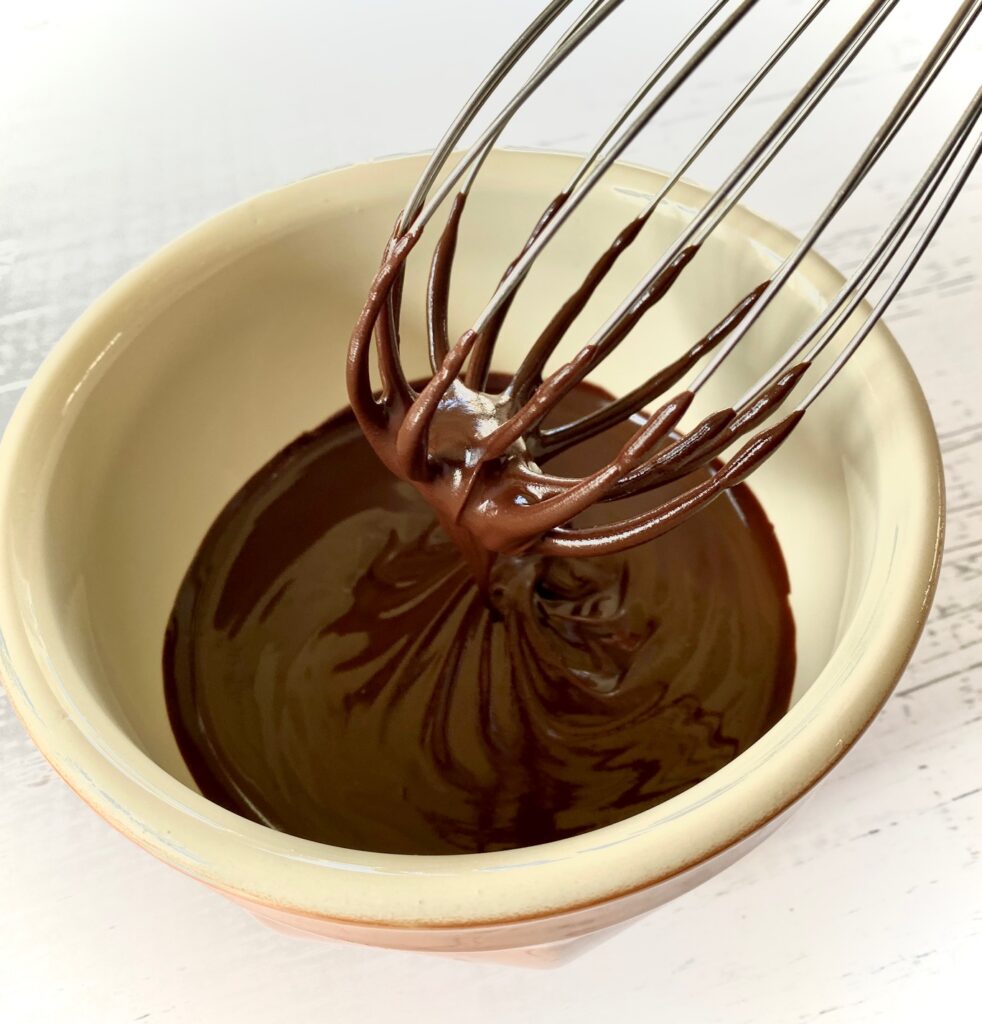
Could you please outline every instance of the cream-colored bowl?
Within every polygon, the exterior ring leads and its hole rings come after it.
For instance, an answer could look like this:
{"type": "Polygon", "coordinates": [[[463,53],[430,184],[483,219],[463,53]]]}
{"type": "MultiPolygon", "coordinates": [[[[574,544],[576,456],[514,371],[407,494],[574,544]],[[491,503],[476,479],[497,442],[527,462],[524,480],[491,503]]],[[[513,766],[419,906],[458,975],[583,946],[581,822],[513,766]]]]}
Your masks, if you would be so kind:
{"type": "MultiPolygon", "coordinates": [[[[297,931],[394,947],[491,954],[528,947],[532,958],[635,916],[698,883],[741,854],[836,762],[870,722],[902,672],[923,624],[938,570],[944,489],[934,428],[916,379],[891,335],[881,326],[752,484],[774,522],[788,561],[798,633],[798,670],[791,710],[767,735],[711,778],[656,808],[591,833],[536,848],[448,857],[379,855],[324,846],[270,830],[216,806],[197,793],[168,728],[160,674],[164,627],[181,577],[210,522],[247,477],[278,449],[343,405],[345,344],[391,225],[423,161],[407,158],[342,169],[255,198],[199,226],[122,279],[81,318],[50,355],[22,400],[0,446],[0,624],[4,675],[14,705],[38,746],[63,777],[98,813],[157,857],[246,905],[268,921],[297,931]]],[[[736,299],[768,276],[793,238],[748,212],[737,210],[638,331],[597,376],[599,383],[621,392],[704,332],[736,299]]],[[[451,313],[458,331],[471,321],[538,214],[572,172],[573,157],[501,151],[490,160],[465,217],[451,313]]],[[[656,172],[618,165],[532,274],[510,317],[497,361],[506,368],[611,237],[662,183],[656,172]]],[[[814,255],[708,390],[701,410],[732,402],[836,290],[842,278],[814,255]]],[[[571,343],[582,339],[628,290],[705,197],[700,188],[680,185],[592,302],[571,343]]],[[[407,350],[418,353],[410,372],[423,370],[418,334],[426,260],[415,258],[406,295],[407,350]]]]}

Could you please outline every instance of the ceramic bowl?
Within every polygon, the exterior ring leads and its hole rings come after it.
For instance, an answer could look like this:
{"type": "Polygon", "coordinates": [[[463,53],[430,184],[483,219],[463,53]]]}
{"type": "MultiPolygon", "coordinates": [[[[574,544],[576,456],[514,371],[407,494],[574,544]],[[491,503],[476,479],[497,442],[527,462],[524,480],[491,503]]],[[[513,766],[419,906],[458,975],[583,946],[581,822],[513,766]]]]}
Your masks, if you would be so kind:
{"type": "MultiPolygon", "coordinates": [[[[533,848],[459,856],[396,856],[334,848],[272,831],[211,803],[197,792],[168,727],[160,675],[163,632],[181,577],[212,519],[249,475],[286,443],[345,404],[343,364],[347,339],[389,230],[423,162],[413,157],[336,170],[252,199],[192,230],[110,288],[62,339],[29,386],[0,445],[0,623],[3,669],[12,702],[39,748],[72,788],[104,818],[163,861],[238,901],[269,923],[296,932],[391,947],[546,963],[694,886],[748,850],[833,766],[867,726],[897,682],[924,623],[938,569],[943,516],[943,485],[936,437],[922,393],[895,340],[880,325],[785,446],[752,480],[787,555],[798,634],[798,668],[791,708],[763,738],[710,778],[651,810],[591,833],[533,848]]],[[[753,214],[738,208],[631,340],[595,375],[599,384],[620,393],[701,334],[744,293],[769,275],[794,239],[753,214]]],[[[504,151],[492,156],[466,214],[454,282],[453,327],[461,331],[477,313],[539,212],[571,174],[574,157],[504,151]]],[[[502,368],[513,367],[530,333],[571,289],[618,228],[637,212],[663,180],[656,172],[625,165],[615,167],[534,270],[514,308],[498,351],[502,368]]],[[[732,402],[835,293],[842,278],[813,255],[706,392],[692,415],[732,402]]],[[[631,287],[706,197],[701,188],[680,185],[586,310],[570,344],[582,341],[631,287]]],[[[415,258],[406,292],[407,350],[420,354],[408,371],[423,373],[422,348],[412,329],[421,322],[425,259],[415,258]]]]}

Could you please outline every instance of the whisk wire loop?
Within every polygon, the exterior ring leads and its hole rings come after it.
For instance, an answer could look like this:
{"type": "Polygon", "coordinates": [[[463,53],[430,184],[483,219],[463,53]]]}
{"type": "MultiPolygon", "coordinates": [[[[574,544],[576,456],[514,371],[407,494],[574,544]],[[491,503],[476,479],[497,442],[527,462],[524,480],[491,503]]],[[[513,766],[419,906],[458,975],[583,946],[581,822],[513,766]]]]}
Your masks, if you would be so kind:
{"type": "Polygon", "coordinates": [[[453,527],[494,517],[497,548],[579,556],[621,550],[666,532],[742,480],[776,452],[874,328],[922,256],[982,157],[982,86],[974,95],[881,235],[820,313],[731,407],[714,411],[688,430],[679,427],[695,396],[740,346],[917,109],[982,11],[982,0],[964,0],[817,217],[768,278],[741,298],[704,337],[622,397],[575,421],[545,424],[562,399],[625,339],[668,292],[752,185],[763,175],[886,21],[899,0],[872,0],[697,211],[573,358],[547,374],[545,367],[596,289],[691,167],[821,15],[829,0],[816,0],[716,117],[634,219],[617,234],[575,291],[534,340],[504,391],[485,393],[494,345],[513,300],[537,259],[624,151],[757,6],[759,0],[717,0],[705,9],[615,116],[534,227],[471,328],[453,345],[448,335],[446,309],[458,234],[468,195],[488,155],[517,111],[625,0],[590,0],[449,170],[450,156],[510,73],[573,2],[551,0],[492,67],[445,133],[405,204],[348,351],[348,387],[367,436],[385,462],[422,488],[443,471],[433,460],[431,430],[445,402],[457,402],[462,394],[480,395],[488,421],[479,444],[454,472],[453,527]],[[431,261],[427,293],[427,330],[433,377],[419,395],[404,381],[400,362],[399,318],[405,261],[434,214],[452,194],[455,198],[431,261]],[[582,480],[549,473],[548,459],[657,402],[613,459],[582,480]],[[572,520],[589,505],[652,490],[701,470],[689,487],[643,512],[602,526],[578,527],[572,520]],[[832,340],[841,340],[840,348],[792,411],[767,427],[832,340]],[[858,324],[844,340],[843,333],[906,245],[910,247],[858,324]],[[383,386],[378,399],[372,397],[368,360],[373,334],[383,386]],[[510,502],[510,517],[496,516],[496,502],[510,502]]]}

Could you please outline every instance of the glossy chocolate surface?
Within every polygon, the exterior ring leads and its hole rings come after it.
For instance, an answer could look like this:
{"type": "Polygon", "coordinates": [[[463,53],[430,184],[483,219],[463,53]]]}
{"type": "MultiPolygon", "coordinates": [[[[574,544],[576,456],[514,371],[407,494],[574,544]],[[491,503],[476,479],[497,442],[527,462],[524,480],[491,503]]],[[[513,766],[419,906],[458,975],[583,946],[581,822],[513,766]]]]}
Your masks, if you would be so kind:
{"type": "MultiPolygon", "coordinates": [[[[344,847],[399,853],[473,852],[531,845],[581,833],[638,813],[704,779],[749,746],[787,709],[794,672],[794,631],[783,559],[769,523],[746,485],[737,486],[665,536],[638,547],[590,558],[499,554],[483,592],[419,491],[383,467],[348,409],[290,445],[254,475],[224,509],[203,542],[178,594],[165,645],[165,688],[172,725],[185,758],[205,796],[239,813],[294,835],[344,847]]],[[[577,445],[549,462],[550,471],[580,477],[604,463],[638,427],[637,418],[577,445]]],[[[575,525],[602,528],[606,517],[642,514],[651,500],[643,494],[587,509],[575,525]]],[[[610,398],[582,383],[566,396],[556,418],[565,423],[604,407],[610,398]]],[[[681,492],[707,474],[670,484],[681,492]]]]}

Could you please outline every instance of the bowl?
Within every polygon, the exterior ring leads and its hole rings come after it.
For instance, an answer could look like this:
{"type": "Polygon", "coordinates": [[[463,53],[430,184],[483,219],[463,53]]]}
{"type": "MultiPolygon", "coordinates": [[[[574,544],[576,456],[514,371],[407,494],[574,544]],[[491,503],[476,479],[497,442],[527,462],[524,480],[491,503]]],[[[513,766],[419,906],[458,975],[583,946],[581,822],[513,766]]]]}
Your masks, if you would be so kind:
{"type": "MultiPolygon", "coordinates": [[[[29,386],[0,444],[0,625],[3,672],[12,703],[38,747],[71,787],[101,816],[158,858],[232,898],[269,924],[296,933],[391,947],[540,964],[555,962],[713,875],[751,848],[831,769],[870,723],[904,669],[925,620],[938,570],[943,520],[943,482],[936,436],[923,395],[897,343],[881,324],[780,451],[752,480],[786,554],[798,633],[798,664],[791,708],[762,739],[704,782],[644,813],[583,835],[532,848],[454,856],[400,856],[334,848],[273,831],[211,803],[197,792],[168,727],[160,670],[164,628],[181,578],[212,519],[249,475],[289,441],[345,404],[343,364],[347,339],[395,217],[424,161],[414,156],[339,169],[251,199],[195,228],[112,286],[61,340],[29,386]]],[[[637,333],[595,376],[614,393],[633,387],[652,347],[664,363],[772,271],[795,239],[745,209],[736,209],[637,333]]],[[[458,332],[471,322],[542,208],[572,173],[576,157],[500,150],[490,158],[465,216],[454,283],[451,324],[458,332]]],[[[501,366],[513,367],[530,333],[568,293],[610,238],[659,189],[662,174],[619,164],[572,219],[522,289],[499,345],[501,366]]],[[[840,288],[841,276],[812,254],[701,398],[691,417],[733,401],[840,288]]],[[[679,184],[588,307],[569,344],[583,342],[706,199],[702,188],[679,184]]],[[[408,372],[424,371],[419,336],[426,259],[415,258],[406,289],[406,351],[420,355],[408,372]]]]}

